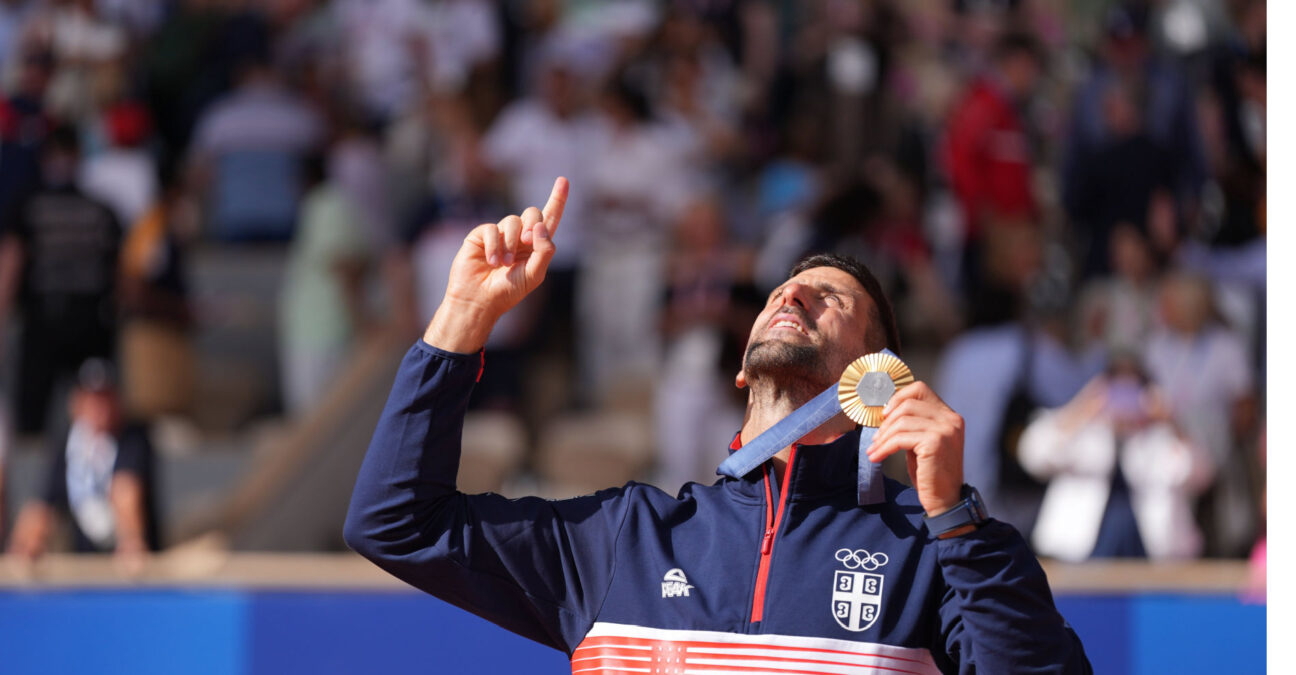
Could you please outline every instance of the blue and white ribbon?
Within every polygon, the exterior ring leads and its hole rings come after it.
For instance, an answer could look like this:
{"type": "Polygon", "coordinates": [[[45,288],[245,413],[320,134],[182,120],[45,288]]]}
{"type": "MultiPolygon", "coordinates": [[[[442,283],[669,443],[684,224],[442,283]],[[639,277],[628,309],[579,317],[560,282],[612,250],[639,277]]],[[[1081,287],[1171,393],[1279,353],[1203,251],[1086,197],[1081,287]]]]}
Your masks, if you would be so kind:
{"type": "MultiPolygon", "coordinates": [[[[731,455],[718,466],[717,474],[737,478],[741,478],[759,467],[783,449],[791,445],[843,411],[840,389],[841,385],[836,383],[731,455]]],[[[867,451],[877,430],[875,426],[861,425],[858,448],[857,493],[860,506],[880,503],[885,500],[884,487],[879,464],[868,460],[867,451]]],[[[898,359],[891,351],[883,350],[890,357],[898,359]]]]}

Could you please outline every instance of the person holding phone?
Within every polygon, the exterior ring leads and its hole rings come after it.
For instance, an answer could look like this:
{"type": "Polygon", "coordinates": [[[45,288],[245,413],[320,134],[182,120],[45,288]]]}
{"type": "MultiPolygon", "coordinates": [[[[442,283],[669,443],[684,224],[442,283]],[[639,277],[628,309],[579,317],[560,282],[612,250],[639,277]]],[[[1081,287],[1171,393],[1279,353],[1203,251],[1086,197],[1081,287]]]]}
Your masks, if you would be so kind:
{"type": "Polygon", "coordinates": [[[1137,358],[1127,353],[1114,356],[1105,372],[1086,385],[1070,402],[1058,409],[1043,411],[1024,431],[1018,451],[1023,468],[1048,484],[1032,539],[1037,553],[1069,561],[1102,558],[1190,559],[1201,555],[1203,538],[1193,516],[1194,499],[1209,486],[1214,474],[1210,456],[1175,426],[1161,391],[1151,385],[1137,358]]]}

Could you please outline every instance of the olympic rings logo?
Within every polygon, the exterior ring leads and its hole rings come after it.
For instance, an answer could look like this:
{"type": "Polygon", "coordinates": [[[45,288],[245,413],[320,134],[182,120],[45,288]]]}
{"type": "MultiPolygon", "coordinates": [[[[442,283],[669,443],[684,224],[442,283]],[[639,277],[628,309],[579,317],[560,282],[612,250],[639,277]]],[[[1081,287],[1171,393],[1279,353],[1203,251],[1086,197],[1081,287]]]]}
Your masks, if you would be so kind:
{"type": "Polygon", "coordinates": [[[848,569],[863,569],[867,571],[872,571],[887,564],[890,558],[884,553],[880,552],[873,554],[863,549],[852,550],[847,548],[841,548],[836,553],[834,558],[848,569]]]}

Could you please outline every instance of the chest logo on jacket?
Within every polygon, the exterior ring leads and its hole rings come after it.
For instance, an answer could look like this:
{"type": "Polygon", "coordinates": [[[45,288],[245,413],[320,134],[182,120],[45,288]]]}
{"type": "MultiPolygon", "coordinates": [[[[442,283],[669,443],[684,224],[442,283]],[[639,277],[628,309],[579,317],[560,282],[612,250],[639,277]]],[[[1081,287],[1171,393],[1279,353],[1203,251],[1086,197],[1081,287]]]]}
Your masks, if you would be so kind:
{"type": "Polygon", "coordinates": [[[673,568],[667,572],[664,576],[662,584],[662,598],[685,597],[689,597],[690,590],[695,587],[689,584],[686,576],[682,570],[678,568],[673,568]]]}
{"type": "Polygon", "coordinates": [[[835,571],[832,599],[832,612],[837,623],[848,631],[856,632],[866,630],[878,619],[881,607],[884,576],[874,572],[890,560],[885,553],[871,553],[867,550],[842,548],[836,552],[835,559],[847,569],[835,571]]]}

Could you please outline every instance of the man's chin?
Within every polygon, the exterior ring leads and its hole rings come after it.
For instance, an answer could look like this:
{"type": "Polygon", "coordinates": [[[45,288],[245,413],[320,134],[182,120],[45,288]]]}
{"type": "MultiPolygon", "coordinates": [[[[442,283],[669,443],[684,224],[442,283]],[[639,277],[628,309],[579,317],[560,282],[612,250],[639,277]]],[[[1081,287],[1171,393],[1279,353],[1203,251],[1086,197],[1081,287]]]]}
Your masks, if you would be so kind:
{"type": "Polygon", "coordinates": [[[795,344],[777,340],[763,340],[749,345],[744,362],[744,368],[750,378],[770,377],[778,379],[787,378],[799,380],[831,380],[832,376],[826,376],[826,366],[821,353],[815,346],[804,344],[795,344]]]}

